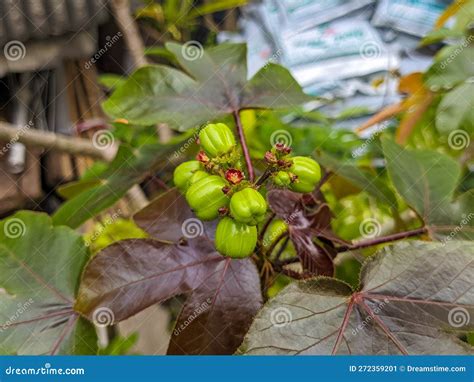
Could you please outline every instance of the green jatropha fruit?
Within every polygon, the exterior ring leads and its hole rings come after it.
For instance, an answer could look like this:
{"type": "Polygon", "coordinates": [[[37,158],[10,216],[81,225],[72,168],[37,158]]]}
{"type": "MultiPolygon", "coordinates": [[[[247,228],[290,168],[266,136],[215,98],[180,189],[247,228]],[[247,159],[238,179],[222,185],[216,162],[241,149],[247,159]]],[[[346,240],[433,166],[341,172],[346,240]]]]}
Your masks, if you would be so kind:
{"type": "Polygon", "coordinates": [[[228,126],[222,123],[218,123],[216,124],[210,124],[205,127],[200,131],[199,136],[199,140],[202,148],[211,158],[223,155],[231,152],[236,145],[235,138],[232,132],[228,126]]]}
{"type": "Polygon", "coordinates": [[[218,223],[215,236],[215,245],[218,252],[225,256],[233,258],[244,258],[250,256],[254,251],[257,241],[257,229],[255,226],[251,226],[244,223],[240,223],[229,217],[225,217],[218,223]]]}
{"type": "Polygon", "coordinates": [[[266,230],[263,237],[262,244],[263,248],[269,248],[275,241],[281,237],[281,235],[288,231],[288,225],[281,219],[274,219],[270,224],[266,230]]]}
{"type": "Polygon", "coordinates": [[[178,189],[181,193],[185,193],[190,185],[189,182],[191,178],[196,172],[204,170],[203,165],[199,161],[195,160],[190,160],[192,161],[187,161],[182,163],[174,169],[173,179],[174,183],[178,189]]]}
{"type": "Polygon", "coordinates": [[[210,176],[207,172],[200,170],[199,170],[195,172],[194,173],[190,178],[188,182],[189,187],[190,186],[195,183],[204,178],[208,176],[210,176]]]}
{"type": "Polygon", "coordinates": [[[290,175],[296,175],[296,180],[292,179],[292,183],[290,184],[289,188],[293,191],[301,193],[309,193],[313,191],[321,178],[321,171],[320,167],[318,163],[312,159],[308,157],[296,156],[291,158],[292,164],[289,170],[290,175]]]}
{"type": "Polygon", "coordinates": [[[213,220],[219,216],[219,209],[223,207],[227,207],[229,203],[229,199],[223,191],[223,188],[227,186],[226,181],[221,177],[214,175],[209,175],[199,180],[195,183],[191,185],[186,193],[186,200],[198,218],[205,221],[213,220]]]}
{"type": "Polygon", "coordinates": [[[232,216],[236,221],[254,226],[263,220],[267,211],[267,204],[263,196],[256,190],[249,187],[237,192],[232,195],[230,202],[230,212],[232,216]]]}
{"type": "Polygon", "coordinates": [[[274,184],[280,187],[289,187],[291,183],[291,177],[289,173],[284,171],[278,171],[272,177],[274,184]]]}

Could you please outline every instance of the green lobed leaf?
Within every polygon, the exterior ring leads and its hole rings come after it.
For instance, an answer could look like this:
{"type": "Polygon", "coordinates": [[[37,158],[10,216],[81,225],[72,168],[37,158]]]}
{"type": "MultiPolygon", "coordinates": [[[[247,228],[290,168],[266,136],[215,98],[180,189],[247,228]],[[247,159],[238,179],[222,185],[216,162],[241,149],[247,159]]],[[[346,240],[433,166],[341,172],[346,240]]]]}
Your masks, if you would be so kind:
{"type": "Polygon", "coordinates": [[[424,75],[424,81],[429,88],[440,88],[453,87],[466,81],[474,76],[474,46],[466,43],[467,41],[462,42],[464,43],[454,46],[448,46],[443,49],[438,54],[435,62],[424,75]]]}
{"type": "Polygon", "coordinates": [[[329,170],[348,180],[351,183],[383,202],[396,208],[397,202],[395,195],[382,179],[377,176],[377,174],[368,170],[362,169],[352,164],[338,161],[337,159],[325,153],[320,154],[315,156],[318,162],[329,170]]]}
{"type": "Polygon", "coordinates": [[[19,212],[0,222],[0,354],[96,354],[96,340],[94,327],[73,310],[73,306],[81,272],[89,255],[80,235],[66,227],[54,227],[48,215],[24,211],[19,212]]]}
{"type": "Polygon", "coordinates": [[[471,283],[474,278],[474,250],[470,242],[453,242],[446,244],[415,241],[405,241],[385,248],[366,262],[362,268],[360,288],[355,292],[346,284],[335,279],[319,278],[291,284],[264,306],[255,319],[240,349],[241,354],[276,354],[281,355],[314,354],[390,355],[403,354],[474,354],[474,349],[457,338],[456,334],[472,331],[474,327],[474,290],[471,283]]]}
{"type": "Polygon", "coordinates": [[[470,190],[453,201],[454,193],[460,180],[461,170],[457,162],[445,155],[432,151],[418,151],[406,150],[388,139],[384,139],[382,142],[389,175],[398,191],[406,201],[419,215],[424,222],[431,236],[443,240],[451,240],[454,236],[459,240],[474,240],[474,190],[470,190]]]}
{"type": "Polygon", "coordinates": [[[444,96],[437,109],[436,118],[436,128],[442,133],[448,133],[457,129],[463,128],[470,133],[474,133],[474,83],[470,83],[466,82],[458,86],[449,92],[444,96]]]}
{"type": "Polygon", "coordinates": [[[63,203],[53,216],[54,225],[65,225],[76,228],[105,209],[112,206],[125,195],[130,188],[141,181],[145,176],[153,171],[161,170],[170,165],[169,155],[179,144],[172,144],[164,145],[158,144],[150,144],[142,147],[138,150],[133,150],[125,145],[121,146],[114,160],[105,170],[100,173],[98,179],[90,179],[74,183],[71,189],[67,190],[72,198],[63,203]],[[78,193],[75,191],[83,191],[78,193]]]}
{"type": "Polygon", "coordinates": [[[295,106],[312,99],[304,94],[301,88],[286,69],[276,64],[268,64],[257,73],[251,80],[247,82],[246,47],[241,44],[224,44],[205,50],[198,45],[169,43],[165,46],[172,53],[189,76],[180,71],[163,66],[150,66],[138,69],[123,85],[119,87],[103,105],[104,109],[111,117],[128,119],[131,123],[149,125],[157,123],[166,123],[176,129],[183,131],[207,122],[244,109],[255,108],[277,108],[295,106]]]}

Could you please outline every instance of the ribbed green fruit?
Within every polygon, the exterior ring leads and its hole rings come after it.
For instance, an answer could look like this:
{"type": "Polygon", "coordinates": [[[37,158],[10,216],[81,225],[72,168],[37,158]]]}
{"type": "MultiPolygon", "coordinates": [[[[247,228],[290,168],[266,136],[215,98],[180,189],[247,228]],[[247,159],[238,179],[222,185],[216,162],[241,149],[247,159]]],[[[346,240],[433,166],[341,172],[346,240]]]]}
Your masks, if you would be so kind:
{"type": "Polygon", "coordinates": [[[189,187],[190,186],[200,180],[208,176],[211,176],[206,172],[201,170],[197,170],[199,171],[194,172],[188,182],[189,187]]]}
{"type": "Polygon", "coordinates": [[[291,158],[292,162],[289,172],[297,176],[297,180],[293,183],[290,184],[290,189],[296,192],[303,193],[309,193],[313,191],[321,178],[321,170],[319,164],[311,158],[307,157],[299,156],[291,158]]]}
{"type": "Polygon", "coordinates": [[[202,165],[199,161],[194,160],[188,161],[182,163],[174,169],[173,179],[174,183],[181,193],[185,193],[189,186],[189,180],[197,171],[204,170],[202,165]]]}
{"type": "Polygon", "coordinates": [[[220,123],[215,124],[210,124],[201,130],[199,134],[199,138],[201,146],[206,153],[211,157],[216,157],[230,152],[234,148],[236,144],[234,136],[232,132],[226,124],[220,123]]]}
{"type": "Polygon", "coordinates": [[[269,248],[273,243],[276,239],[280,238],[283,233],[287,232],[288,228],[287,224],[281,219],[274,219],[270,224],[266,230],[264,234],[262,244],[264,248],[269,248]]]}
{"type": "Polygon", "coordinates": [[[250,225],[256,225],[263,220],[267,211],[267,204],[263,196],[256,190],[252,188],[246,188],[237,192],[231,197],[230,206],[230,211],[232,216],[236,221],[250,225]]]}
{"type": "Polygon", "coordinates": [[[254,251],[257,241],[257,228],[254,226],[250,226],[236,221],[229,217],[225,217],[218,223],[215,238],[215,244],[216,248],[222,255],[233,258],[244,258],[250,256],[254,251]]]}
{"type": "Polygon", "coordinates": [[[288,187],[291,183],[291,178],[288,172],[282,171],[278,171],[273,177],[273,181],[277,186],[284,187],[288,187]]]}
{"type": "Polygon", "coordinates": [[[202,220],[213,220],[219,216],[219,208],[228,206],[229,202],[229,198],[224,194],[222,190],[227,184],[223,178],[215,175],[209,175],[191,185],[186,193],[186,199],[191,208],[193,209],[197,217],[202,220]]]}

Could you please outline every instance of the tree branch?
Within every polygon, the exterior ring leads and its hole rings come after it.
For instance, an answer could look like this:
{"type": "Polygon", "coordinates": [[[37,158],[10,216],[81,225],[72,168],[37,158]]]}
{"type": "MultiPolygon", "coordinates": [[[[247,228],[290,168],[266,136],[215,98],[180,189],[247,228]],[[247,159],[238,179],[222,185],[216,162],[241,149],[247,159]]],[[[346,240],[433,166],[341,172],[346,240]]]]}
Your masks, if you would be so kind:
{"type": "Polygon", "coordinates": [[[236,125],[239,138],[242,148],[245,159],[246,165],[248,170],[249,178],[249,179],[252,183],[254,180],[255,175],[246,141],[240,117],[239,111],[234,111],[233,114],[234,120],[236,125]]]}
{"type": "Polygon", "coordinates": [[[147,65],[147,60],[144,53],[145,49],[137,26],[134,19],[130,13],[130,7],[129,0],[112,0],[111,5],[115,18],[120,29],[124,35],[124,38],[135,68],[147,65]]]}
{"type": "MultiPolygon", "coordinates": [[[[122,33],[135,69],[145,66],[149,63],[145,54],[145,47],[137,24],[131,14],[130,5],[130,0],[111,0],[111,6],[115,19],[122,33]]],[[[163,123],[158,125],[158,134],[162,142],[166,142],[170,140],[173,135],[169,126],[163,123]]]]}
{"type": "Polygon", "coordinates": [[[115,145],[107,148],[100,148],[95,146],[90,140],[81,138],[47,132],[27,127],[17,127],[8,123],[0,122],[0,141],[6,141],[7,145],[0,149],[0,156],[5,153],[2,151],[8,149],[8,145],[17,142],[19,142],[31,147],[36,147],[64,152],[69,154],[87,156],[95,159],[109,161],[114,157],[117,149],[115,145]]]}

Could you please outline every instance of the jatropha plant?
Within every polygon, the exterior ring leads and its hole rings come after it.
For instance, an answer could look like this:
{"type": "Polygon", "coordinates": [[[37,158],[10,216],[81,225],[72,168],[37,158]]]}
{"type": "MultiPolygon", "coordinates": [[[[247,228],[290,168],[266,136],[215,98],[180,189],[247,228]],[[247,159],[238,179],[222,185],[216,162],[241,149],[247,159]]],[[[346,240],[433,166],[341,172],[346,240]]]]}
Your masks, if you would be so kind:
{"type": "Polygon", "coordinates": [[[271,181],[276,186],[302,193],[310,193],[314,191],[321,177],[321,169],[316,161],[308,157],[290,156],[291,148],[279,143],[264,155],[267,168],[260,178],[253,182],[248,180],[242,167],[243,159],[232,132],[228,126],[222,123],[206,125],[198,134],[201,147],[196,159],[182,163],[174,170],[174,183],[185,196],[188,203],[198,218],[205,221],[220,219],[215,232],[215,247],[223,255],[232,258],[242,258],[250,256],[255,250],[258,234],[257,225],[263,222],[268,211],[268,205],[261,190],[267,181],[271,181]]]}
{"type": "MultiPolygon", "coordinates": [[[[103,107],[112,118],[126,118],[131,128],[165,123],[179,131],[194,130],[200,125],[198,156],[173,168],[174,187],[161,193],[132,218],[147,237],[118,240],[93,255],[76,228],[114,204],[133,186],[169,167],[171,153],[182,148],[182,140],[168,144],[147,144],[135,149],[123,143],[112,163],[97,174],[69,186],[69,198],[52,217],[24,210],[0,221],[0,352],[10,354],[97,354],[96,326],[115,325],[153,305],[178,297],[182,307],[172,331],[167,354],[473,354],[468,335],[474,330],[474,220],[469,212],[474,205],[474,191],[462,178],[467,166],[438,151],[406,149],[395,143],[387,130],[379,140],[385,168],[377,170],[342,161],[313,147],[311,157],[292,155],[292,148],[278,143],[252,159],[240,112],[251,109],[292,108],[310,100],[284,67],[270,63],[248,80],[245,44],[225,44],[205,50],[193,61],[186,56],[184,46],[169,44],[165,45],[183,70],[160,65],[143,67],[118,86],[103,107]],[[336,193],[333,177],[358,195],[362,193],[393,213],[395,225],[387,235],[379,228],[354,243],[341,239],[334,221],[341,192],[336,193]],[[341,265],[349,255],[363,262],[358,280],[345,278],[341,265]],[[232,115],[235,126],[211,122],[227,120],[232,115]],[[401,212],[408,212],[409,222],[402,220],[401,212]]],[[[463,62],[447,68],[466,68],[473,47],[465,47],[455,59],[463,62]]],[[[436,69],[427,79],[440,76],[436,69]]]]}

